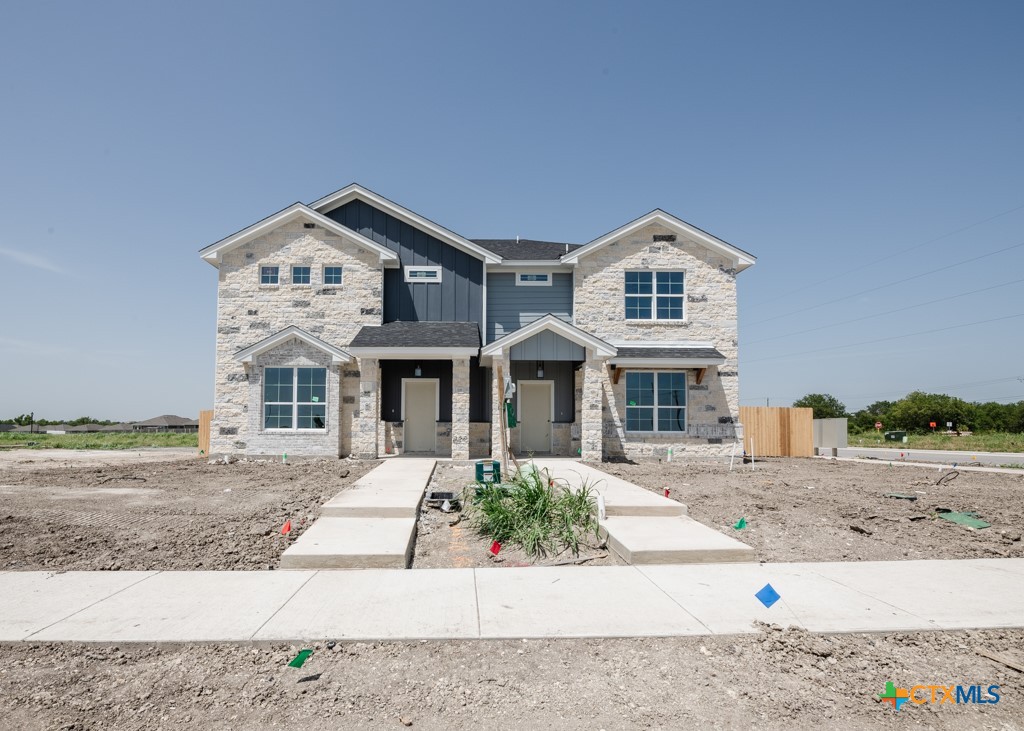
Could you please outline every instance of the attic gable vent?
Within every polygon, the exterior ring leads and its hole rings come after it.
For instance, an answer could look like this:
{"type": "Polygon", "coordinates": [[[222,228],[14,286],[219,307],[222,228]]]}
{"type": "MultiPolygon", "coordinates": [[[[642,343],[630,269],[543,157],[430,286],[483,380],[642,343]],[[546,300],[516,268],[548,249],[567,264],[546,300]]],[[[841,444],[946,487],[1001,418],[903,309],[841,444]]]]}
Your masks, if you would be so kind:
{"type": "Polygon", "coordinates": [[[654,242],[675,242],[677,237],[673,234],[656,234],[652,237],[654,242]]]}
{"type": "Polygon", "coordinates": [[[311,229],[315,228],[316,224],[312,223],[304,223],[304,228],[307,229],[311,229]]]}

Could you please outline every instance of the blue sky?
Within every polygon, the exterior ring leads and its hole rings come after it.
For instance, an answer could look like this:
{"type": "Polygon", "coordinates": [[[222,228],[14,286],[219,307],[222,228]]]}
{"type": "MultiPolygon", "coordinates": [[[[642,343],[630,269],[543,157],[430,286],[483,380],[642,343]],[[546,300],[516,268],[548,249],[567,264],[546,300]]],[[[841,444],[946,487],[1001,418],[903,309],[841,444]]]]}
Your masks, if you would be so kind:
{"type": "Polygon", "coordinates": [[[784,405],[808,392],[832,392],[852,408],[920,389],[952,393],[971,400],[1024,400],[1024,98],[1022,94],[1024,5],[1012,2],[488,3],[119,3],[25,2],[6,6],[0,36],[3,113],[0,117],[0,418],[30,411],[47,418],[146,418],[164,412],[192,416],[212,403],[216,271],[197,257],[197,250],[297,200],[309,202],[354,180],[468,237],[523,237],[584,243],[658,206],[759,256],[759,264],[739,276],[742,403],[784,405]]]}

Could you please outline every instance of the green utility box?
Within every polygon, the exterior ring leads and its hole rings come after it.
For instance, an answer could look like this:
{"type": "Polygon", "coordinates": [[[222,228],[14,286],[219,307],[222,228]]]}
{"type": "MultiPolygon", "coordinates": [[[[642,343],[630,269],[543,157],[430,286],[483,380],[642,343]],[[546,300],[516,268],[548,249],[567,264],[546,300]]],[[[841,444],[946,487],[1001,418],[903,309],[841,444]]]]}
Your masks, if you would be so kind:
{"type": "Polygon", "coordinates": [[[884,437],[885,441],[902,442],[906,442],[906,431],[888,431],[884,433],[884,437]]]}
{"type": "Polygon", "coordinates": [[[479,483],[501,483],[501,466],[500,461],[492,460],[480,460],[475,463],[475,480],[479,483]]]}

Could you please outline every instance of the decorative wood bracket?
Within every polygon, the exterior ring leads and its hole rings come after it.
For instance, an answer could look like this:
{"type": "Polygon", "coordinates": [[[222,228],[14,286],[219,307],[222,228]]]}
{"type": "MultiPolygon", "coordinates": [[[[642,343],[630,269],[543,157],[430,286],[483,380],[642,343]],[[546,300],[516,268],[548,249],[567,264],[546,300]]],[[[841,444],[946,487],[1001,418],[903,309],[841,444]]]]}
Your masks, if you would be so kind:
{"type": "Polygon", "coordinates": [[[623,373],[623,368],[619,367],[614,367],[612,375],[612,383],[616,385],[619,383],[620,378],[622,371],[623,373]]]}
{"type": "Polygon", "coordinates": [[[707,367],[697,369],[696,382],[698,385],[702,383],[707,371],[707,367]]]}

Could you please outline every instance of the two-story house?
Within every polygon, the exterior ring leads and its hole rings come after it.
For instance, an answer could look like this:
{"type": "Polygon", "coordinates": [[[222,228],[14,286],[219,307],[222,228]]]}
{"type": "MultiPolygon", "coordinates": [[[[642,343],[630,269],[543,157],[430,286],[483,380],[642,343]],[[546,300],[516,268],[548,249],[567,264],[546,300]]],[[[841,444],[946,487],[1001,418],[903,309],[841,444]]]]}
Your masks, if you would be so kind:
{"type": "Polygon", "coordinates": [[[507,379],[517,425],[508,431],[511,449],[523,454],[579,455],[591,461],[610,456],[646,457],[685,453],[721,454],[731,447],[738,410],[736,274],[756,262],[752,255],[658,209],[586,244],[517,240],[469,240],[355,183],[308,205],[297,203],[201,250],[201,257],[219,269],[215,397],[211,452],[374,458],[395,453],[419,453],[467,459],[499,452],[507,379]]]}

